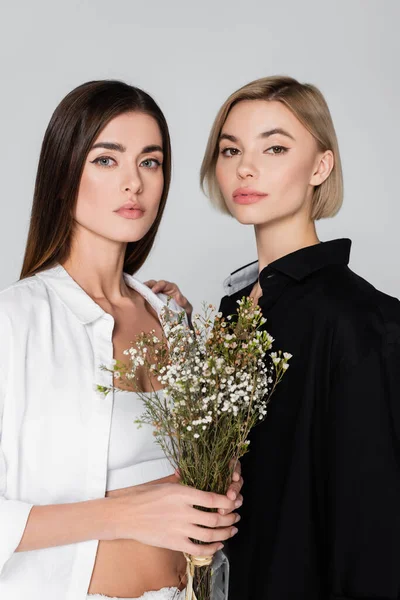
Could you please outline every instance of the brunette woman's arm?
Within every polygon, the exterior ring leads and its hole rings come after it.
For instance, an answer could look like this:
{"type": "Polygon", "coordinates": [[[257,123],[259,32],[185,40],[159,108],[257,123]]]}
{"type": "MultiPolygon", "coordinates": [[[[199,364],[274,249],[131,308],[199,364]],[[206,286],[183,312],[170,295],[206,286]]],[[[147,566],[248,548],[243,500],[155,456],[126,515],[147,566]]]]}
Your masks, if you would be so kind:
{"type": "Polygon", "coordinates": [[[189,553],[212,554],[222,547],[220,542],[230,538],[237,531],[232,527],[239,519],[235,513],[225,515],[197,510],[194,506],[232,511],[236,504],[225,496],[201,491],[175,483],[151,484],[136,485],[130,493],[118,496],[65,504],[57,504],[32,507],[25,529],[16,551],[25,551],[92,540],[134,539],[146,544],[189,553]],[[189,538],[209,543],[202,546],[192,543],[189,538]]]}

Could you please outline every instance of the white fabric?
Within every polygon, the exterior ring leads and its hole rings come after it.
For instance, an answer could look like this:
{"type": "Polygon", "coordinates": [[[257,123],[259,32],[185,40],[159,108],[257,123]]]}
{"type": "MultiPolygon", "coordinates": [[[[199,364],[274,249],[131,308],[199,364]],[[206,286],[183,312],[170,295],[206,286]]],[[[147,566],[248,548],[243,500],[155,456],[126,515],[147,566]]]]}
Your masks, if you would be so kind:
{"type": "MultiPolygon", "coordinates": [[[[228,600],[229,584],[229,562],[224,552],[220,551],[214,555],[212,567],[212,577],[211,600],[228,600]]],[[[88,595],[87,600],[185,600],[185,590],[179,591],[178,588],[163,588],[160,590],[147,592],[139,598],[124,599],[116,598],[112,598],[102,595],[88,595]]]]}
{"type": "Polygon", "coordinates": [[[256,282],[258,278],[259,274],[259,265],[257,260],[247,265],[238,269],[232,273],[224,280],[223,285],[225,293],[229,296],[232,295],[251,284],[256,282]]]}
{"type": "Polygon", "coordinates": [[[102,595],[88,595],[87,600],[185,600],[185,590],[179,591],[179,588],[162,588],[162,589],[155,591],[146,592],[138,598],[122,599],[116,597],[112,598],[102,595]]]}
{"type": "MultiPolygon", "coordinates": [[[[142,399],[138,393],[124,391],[117,389],[114,393],[108,460],[107,491],[141,484],[168,476],[174,473],[174,469],[153,435],[154,429],[151,425],[143,424],[139,429],[134,420],[141,417],[145,407],[142,399]]],[[[162,391],[156,393],[161,397],[162,391]]]]}
{"type": "MultiPolygon", "coordinates": [[[[113,317],[107,313],[86,294],[60,264],[49,270],[18,282],[0,293],[0,598],[10,600],[86,600],[98,544],[98,540],[19,553],[14,552],[23,534],[31,507],[35,505],[75,502],[104,497],[106,489],[108,452],[113,400],[112,394],[105,397],[96,392],[96,384],[111,385],[111,375],[99,367],[103,364],[110,365],[113,358],[112,334],[114,325],[113,317]]],[[[155,294],[132,276],[124,275],[127,284],[144,296],[158,314],[166,303],[165,296],[155,294]]]]}

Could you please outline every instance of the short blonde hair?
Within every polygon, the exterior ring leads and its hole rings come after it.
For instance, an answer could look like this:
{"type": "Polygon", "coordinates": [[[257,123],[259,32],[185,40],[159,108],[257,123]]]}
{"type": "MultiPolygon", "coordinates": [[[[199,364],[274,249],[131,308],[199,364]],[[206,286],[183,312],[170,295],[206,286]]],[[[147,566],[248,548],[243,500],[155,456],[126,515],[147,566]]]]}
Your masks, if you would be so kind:
{"type": "Polygon", "coordinates": [[[218,113],[211,130],[200,173],[200,180],[202,189],[218,209],[229,214],[226,204],[218,184],[215,173],[219,150],[219,138],[224,124],[232,107],[242,100],[254,100],[277,101],[283,104],[290,110],[315,138],[321,151],[331,150],[334,156],[334,166],[328,178],[320,185],[315,187],[313,198],[312,219],[316,220],[335,216],[340,209],[343,201],[343,177],[338,143],[336,134],[328,106],[321,92],[314,86],[310,84],[302,84],[290,77],[284,76],[272,76],[253,81],[233,93],[222,106],[218,113]]]}

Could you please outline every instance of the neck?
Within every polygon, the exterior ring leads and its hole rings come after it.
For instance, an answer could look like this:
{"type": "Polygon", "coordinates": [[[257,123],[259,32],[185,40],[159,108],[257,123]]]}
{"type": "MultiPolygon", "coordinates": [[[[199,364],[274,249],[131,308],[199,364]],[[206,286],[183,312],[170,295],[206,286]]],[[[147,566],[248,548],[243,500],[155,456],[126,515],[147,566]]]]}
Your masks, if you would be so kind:
{"type": "Polygon", "coordinates": [[[319,243],[314,221],[306,219],[299,223],[298,215],[284,221],[259,225],[255,226],[256,241],[259,264],[259,272],[269,264],[274,261],[286,255],[305,247],[314,245],[319,243]]]}
{"type": "Polygon", "coordinates": [[[78,284],[94,299],[106,298],[111,302],[116,303],[123,296],[128,296],[128,288],[124,282],[122,275],[126,248],[126,243],[116,242],[102,237],[76,224],[71,251],[67,259],[63,262],[63,266],[78,284]]]}

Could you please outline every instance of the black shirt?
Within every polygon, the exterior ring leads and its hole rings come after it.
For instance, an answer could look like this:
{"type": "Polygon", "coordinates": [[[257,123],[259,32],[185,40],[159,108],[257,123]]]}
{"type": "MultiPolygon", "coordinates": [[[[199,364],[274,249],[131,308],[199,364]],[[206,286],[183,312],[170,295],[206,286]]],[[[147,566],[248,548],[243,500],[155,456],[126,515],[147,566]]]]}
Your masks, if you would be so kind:
{"type": "MultiPolygon", "coordinates": [[[[342,239],[304,248],[272,263],[260,273],[259,279],[263,294],[259,301],[267,321],[265,326],[275,339],[274,349],[293,353],[289,370],[273,395],[266,420],[252,429],[249,453],[242,458],[244,480],[242,516],[238,533],[227,545],[231,566],[229,600],[347,600],[392,600],[400,598],[400,301],[380,292],[348,268],[351,241],[342,239]]],[[[225,316],[236,312],[237,300],[251,292],[256,276],[251,284],[223,298],[220,309],[225,316]]],[[[240,269],[231,280],[240,280],[240,269]]]]}

